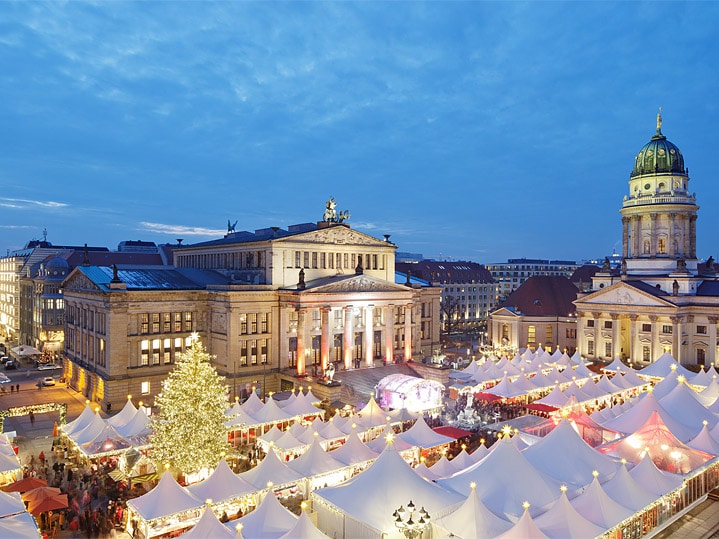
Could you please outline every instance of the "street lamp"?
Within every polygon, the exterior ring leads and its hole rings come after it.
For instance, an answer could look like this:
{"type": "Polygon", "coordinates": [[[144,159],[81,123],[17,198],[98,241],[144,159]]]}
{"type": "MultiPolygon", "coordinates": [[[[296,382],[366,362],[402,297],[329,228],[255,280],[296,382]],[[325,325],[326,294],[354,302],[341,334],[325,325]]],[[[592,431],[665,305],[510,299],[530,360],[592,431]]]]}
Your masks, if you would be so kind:
{"type": "Polygon", "coordinates": [[[421,536],[424,530],[429,524],[430,516],[423,506],[418,512],[411,499],[406,509],[402,505],[393,513],[396,528],[403,533],[406,538],[410,539],[414,539],[421,536]]]}

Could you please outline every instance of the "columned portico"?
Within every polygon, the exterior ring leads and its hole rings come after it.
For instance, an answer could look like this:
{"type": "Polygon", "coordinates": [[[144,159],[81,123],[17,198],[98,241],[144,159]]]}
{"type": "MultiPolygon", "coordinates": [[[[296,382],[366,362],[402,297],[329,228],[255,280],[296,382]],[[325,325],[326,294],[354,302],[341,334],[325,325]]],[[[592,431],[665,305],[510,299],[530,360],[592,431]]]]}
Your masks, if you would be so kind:
{"type": "Polygon", "coordinates": [[[331,308],[327,306],[321,307],[321,328],[322,332],[321,337],[321,364],[323,373],[327,369],[330,357],[330,344],[332,340],[330,321],[331,308]]]}
{"type": "Polygon", "coordinates": [[[373,317],[374,305],[369,305],[364,308],[364,352],[365,364],[369,367],[373,365],[373,317]]]}
{"type": "Polygon", "coordinates": [[[309,353],[306,318],[306,309],[300,308],[298,312],[297,341],[297,374],[305,374],[306,364],[306,357],[309,353]]]}
{"type": "Polygon", "coordinates": [[[394,362],[394,315],[395,305],[389,305],[384,308],[385,310],[385,359],[388,364],[394,362]]]}
{"type": "Polygon", "coordinates": [[[344,348],[344,365],[345,369],[349,369],[352,365],[354,344],[354,326],[353,322],[354,316],[354,308],[352,305],[348,305],[344,308],[345,312],[345,320],[343,340],[344,348]]]}
{"type": "Polygon", "coordinates": [[[405,324],[404,329],[405,341],[404,360],[409,361],[412,357],[412,303],[404,306],[405,310],[405,318],[404,316],[405,324]]]}

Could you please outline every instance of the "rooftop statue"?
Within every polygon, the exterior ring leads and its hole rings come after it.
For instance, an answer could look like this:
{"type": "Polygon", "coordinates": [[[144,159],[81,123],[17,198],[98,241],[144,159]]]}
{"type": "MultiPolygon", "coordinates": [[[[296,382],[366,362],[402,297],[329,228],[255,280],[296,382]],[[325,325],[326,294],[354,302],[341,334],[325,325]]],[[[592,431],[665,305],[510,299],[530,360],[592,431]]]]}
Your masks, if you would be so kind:
{"type": "Polygon", "coordinates": [[[350,216],[350,212],[348,210],[340,211],[336,211],[336,203],[333,197],[330,197],[326,203],[326,207],[323,216],[323,221],[326,222],[337,223],[341,223],[349,220],[350,216]]]}

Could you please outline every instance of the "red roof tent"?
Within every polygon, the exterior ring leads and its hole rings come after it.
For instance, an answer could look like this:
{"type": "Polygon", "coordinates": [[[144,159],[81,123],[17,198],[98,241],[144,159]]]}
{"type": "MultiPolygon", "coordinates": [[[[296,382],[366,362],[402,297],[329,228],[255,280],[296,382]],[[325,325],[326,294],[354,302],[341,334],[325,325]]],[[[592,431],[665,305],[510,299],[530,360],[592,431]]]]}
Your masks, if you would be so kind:
{"type": "Polygon", "coordinates": [[[460,438],[471,436],[473,433],[470,431],[450,426],[442,426],[431,429],[434,431],[445,436],[451,437],[456,440],[460,438]]]}
{"type": "Polygon", "coordinates": [[[474,398],[480,400],[486,401],[489,402],[493,402],[499,400],[503,400],[503,397],[498,396],[493,394],[481,392],[477,392],[479,393],[474,393],[474,398]]]}
{"type": "Polygon", "coordinates": [[[524,406],[524,408],[541,412],[547,412],[547,413],[555,411],[559,408],[552,406],[540,403],[531,403],[524,406]]]}

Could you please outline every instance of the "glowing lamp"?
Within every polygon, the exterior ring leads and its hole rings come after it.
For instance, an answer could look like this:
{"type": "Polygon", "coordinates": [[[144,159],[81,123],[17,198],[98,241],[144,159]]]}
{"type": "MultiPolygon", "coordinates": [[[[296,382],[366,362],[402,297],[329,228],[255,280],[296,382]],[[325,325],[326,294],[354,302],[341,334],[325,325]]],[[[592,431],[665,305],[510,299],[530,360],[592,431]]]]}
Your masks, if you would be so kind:
{"type": "Polygon", "coordinates": [[[471,482],[470,483],[470,487],[473,491],[474,490],[476,489],[477,483],[473,481],[471,482]]]}
{"type": "Polygon", "coordinates": [[[530,506],[530,504],[529,502],[525,500],[522,504],[522,507],[526,510],[528,510],[530,506]]]}
{"type": "Polygon", "coordinates": [[[565,485],[563,483],[560,487],[560,491],[563,493],[566,493],[568,489],[569,488],[565,485]]]}
{"type": "Polygon", "coordinates": [[[597,470],[593,470],[592,473],[593,477],[596,478],[598,477],[599,473],[597,470]]]}
{"type": "Polygon", "coordinates": [[[209,506],[210,505],[212,504],[212,500],[211,498],[207,498],[205,501],[205,504],[209,506]]]}
{"type": "Polygon", "coordinates": [[[132,395],[130,394],[128,394],[127,397],[128,400],[131,400],[132,399],[132,395]]]}

